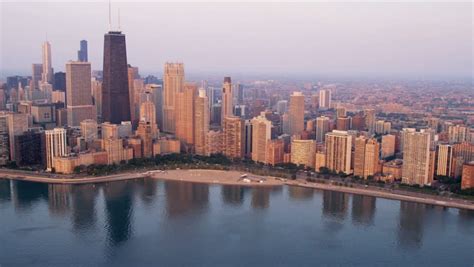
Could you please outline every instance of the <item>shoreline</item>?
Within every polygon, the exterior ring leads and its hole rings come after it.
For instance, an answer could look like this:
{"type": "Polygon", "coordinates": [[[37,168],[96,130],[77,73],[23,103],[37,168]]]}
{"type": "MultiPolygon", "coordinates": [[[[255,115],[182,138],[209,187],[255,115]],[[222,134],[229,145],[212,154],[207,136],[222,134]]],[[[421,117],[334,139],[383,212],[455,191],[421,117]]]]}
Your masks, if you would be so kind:
{"type": "Polygon", "coordinates": [[[283,179],[269,176],[265,177],[239,171],[233,171],[198,169],[187,169],[183,170],[150,171],[144,172],[129,172],[104,176],[94,177],[86,177],[74,178],[70,176],[46,177],[44,175],[33,173],[27,175],[26,172],[17,172],[11,171],[5,172],[0,170],[1,179],[57,184],[77,184],[100,183],[145,178],[157,179],[167,181],[177,181],[198,183],[255,187],[282,186],[296,186],[321,190],[334,191],[352,194],[364,195],[393,200],[414,202],[419,203],[454,208],[470,210],[474,210],[474,202],[466,200],[455,199],[439,196],[434,196],[406,191],[401,191],[392,192],[371,187],[367,188],[349,187],[340,186],[327,183],[314,183],[283,179]],[[240,177],[245,174],[245,177],[240,177]]]}

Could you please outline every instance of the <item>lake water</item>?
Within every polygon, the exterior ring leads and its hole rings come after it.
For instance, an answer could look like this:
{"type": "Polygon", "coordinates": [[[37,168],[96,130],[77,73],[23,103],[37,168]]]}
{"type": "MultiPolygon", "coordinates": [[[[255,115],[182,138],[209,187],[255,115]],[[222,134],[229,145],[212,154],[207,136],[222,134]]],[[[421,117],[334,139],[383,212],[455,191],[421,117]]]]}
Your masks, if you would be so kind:
{"type": "Polygon", "coordinates": [[[131,266],[303,266],[333,265],[376,266],[474,266],[474,213],[469,211],[334,192],[295,187],[255,188],[174,182],[145,179],[90,185],[53,185],[25,182],[17,182],[0,179],[0,266],[82,266],[86,265],[131,266]]]}

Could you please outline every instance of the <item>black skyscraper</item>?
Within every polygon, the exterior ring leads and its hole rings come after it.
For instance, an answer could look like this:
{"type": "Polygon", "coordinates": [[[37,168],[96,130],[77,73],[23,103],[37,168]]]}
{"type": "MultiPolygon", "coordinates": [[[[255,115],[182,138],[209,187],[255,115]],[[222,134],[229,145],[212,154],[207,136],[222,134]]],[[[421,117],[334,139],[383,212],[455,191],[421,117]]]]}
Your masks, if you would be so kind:
{"type": "Polygon", "coordinates": [[[103,74],[102,97],[102,120],[117,124],[123,121],[130,121],[131,117],[130,112],[130,107],[128,81],[128,75],[126,51],[126,46],[125,35],[118,31],[111,31],[104,35],[104,51],[103,74]]]}
{"type": "Polygon", "coordinates": [[[53,85],[54,90],[66,91],[66,73],[64,72],[58,72],[54,73],[54,87],[53,85]]]}
{"type": "Polygon", "coordinates": [[[80,43],[80,50],[78,50],[78,61],[84,62],[88,62],[88,52],[87,41],[85,40],[81,40],[80,43]]]}

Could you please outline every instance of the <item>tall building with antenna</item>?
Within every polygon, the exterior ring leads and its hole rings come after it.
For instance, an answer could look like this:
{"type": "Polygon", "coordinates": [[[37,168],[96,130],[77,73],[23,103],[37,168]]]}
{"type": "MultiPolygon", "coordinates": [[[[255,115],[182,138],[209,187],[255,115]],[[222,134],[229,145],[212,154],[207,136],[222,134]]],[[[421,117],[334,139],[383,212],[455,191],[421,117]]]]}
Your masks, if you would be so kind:
{"type": "MultiPolygon", "coordinates": [[[[102,120],[118,124],[123,121],[131,121],[130,107],[130,103],[127,62],[125,35],[120,31],[120,24],[119,26],[119,30],[111,30],[104,35],[104,46],[103,69],[102,102],[102,120]]],[[[111,28],[110,7],[109,7],[109,24],[111,28]]]]}
{"type": "Polygon", "coordinates": [[[45,41],[42,46],[42,65],[43,69],[42,74],[42,83],[47,83],[52,84],[53,82],[53,75],[54,75],[52,67],[51,56],[51,44],[47,41],[45,41]]]}

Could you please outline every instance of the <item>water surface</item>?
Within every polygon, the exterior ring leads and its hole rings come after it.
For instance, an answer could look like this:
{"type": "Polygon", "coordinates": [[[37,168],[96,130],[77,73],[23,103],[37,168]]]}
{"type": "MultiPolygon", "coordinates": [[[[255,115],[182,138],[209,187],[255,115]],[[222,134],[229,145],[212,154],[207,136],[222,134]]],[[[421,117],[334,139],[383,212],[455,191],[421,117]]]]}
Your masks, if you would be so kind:
{"type": "Polygon", "coordinates": [[[165,266],[199,265],[204,266],[308,266],[322,265],[389,266],[415,265],[434,266],[474,266],[474,213],[469,211],[335,192],[296,187],[255,188],[213,185],[143,179],[88,185],[52,185],[0,179],[0,266],[16,266],[121,265],[140,266],[144,265],[165,266]]]}

